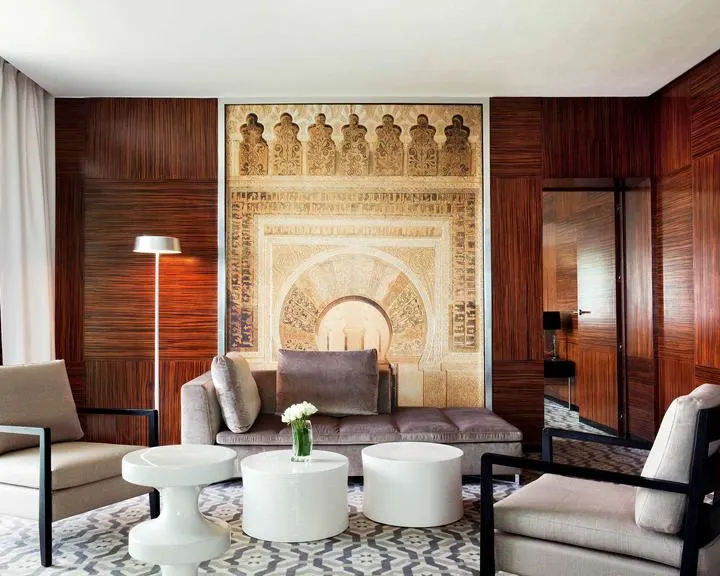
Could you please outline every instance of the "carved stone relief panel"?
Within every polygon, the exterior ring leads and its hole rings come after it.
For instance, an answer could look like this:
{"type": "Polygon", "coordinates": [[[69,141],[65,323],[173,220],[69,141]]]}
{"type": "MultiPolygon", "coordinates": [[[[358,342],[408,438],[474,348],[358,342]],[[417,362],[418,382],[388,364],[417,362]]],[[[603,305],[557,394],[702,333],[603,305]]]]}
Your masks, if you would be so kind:
{"type": "Polygon", "coordinates": [[[326,116],[318,113],[315,123],[308,128],[309,140],[307,148],[307,166],[308,174],[316,176],[327,176],[335,174],[336,153],[335,144],[332,137],[333,127],[326,125],[326,116]]]}
{"type": "Polygon", "coordinates": [[[447,139],[442,148],[440,157],[441,161],[440,168],[440,175],[445,176],[466,176],[470,174],[472,165],[471,155],[472,153],[470,144],[468,140],[470,131],[463,123],[465,119],[460,115],[454,115],[452,121],[452,125],[446,127],[444,131],[447,139]]]}
{"type": "Polygon", "coordinates": [[[410,128],[410,132],[411,142],[408,148],[408,176],[436,176],[438,168],[438,146],[434,139],[436,131],[435,127],[431,126],[426,115],[422,114],[417,117],[417,124],[410,128]]]}
{"type": "Polygon", "coordinates": [[[403,174],[404,150],[403,144],[400,139],[402,129],[394,123],[393,115],[387,114],[382,117],[382,125],[376,128],[377,138],[377,144],[375,158],[375,174],[383,176],[400,176],[403,174]]]}
{"type": "Polygon", "coordinates": [[[263,137],[264,127],[258,120],[257,115],[251,113],[247,117],[246,123],[241,126],[239,131],[243,141],[239,144],[239,155],[238,162],[240,175],[267,175],[268,171],[268,146],[263,137]]]}
{"type": "Polygon", "coordinates": [[[482,107],[466,105],[339,104],[226,105],[225,107],[226,182],[227,349],[243,351],[251,362],[273,365],[278,346],[296,349],[335,349],[339,346],[379,346],[398,369],[399,398],[408,405],[481,405],[483,352],[482,197],[482,107]],[[322,323],[330,306],[337,306],[337,311],[322,323]],[[348,300],[357,304],[339,306],[348,300]]]}
{"type": "Polygon", "coordinates": [[[349,123],[342,127],[343,141],[340,150],[340,164],[339,173],[348,176],[366,176],[369,172],[369,145],[366,140],[367,128],[359,124],[359,118],[357,114],[350,114],[349,123]]]}
{"type": "Polygon", "coordinates": [[[274,128],[276,139],[273,146],[273,173],[282,176],[296,176],[302,174],[302,144],[298,138],[299,126],[293,122],[292,116],[287,113],[283,113],[274,128]]]}

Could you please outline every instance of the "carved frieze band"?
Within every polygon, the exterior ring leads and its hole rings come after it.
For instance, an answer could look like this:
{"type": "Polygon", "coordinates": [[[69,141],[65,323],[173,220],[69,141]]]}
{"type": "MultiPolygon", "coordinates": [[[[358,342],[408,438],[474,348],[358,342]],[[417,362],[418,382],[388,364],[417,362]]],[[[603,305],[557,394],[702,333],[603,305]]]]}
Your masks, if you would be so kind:
{"type": "Polygon", "coordinates": [[[454,114],[450,125],[441,127],[444,141],[438,142],[438,128],[431,124],[426,114],[418,114],[413,125],[407,127],[409,142],[403,143],[403,129],[391,114],[384,114],[380,125],[370,128],[375,134],[374,142],[368,142],[368,127],[360,123],[359,115],[351,112],[340,129],[341,140],[323,113],[318,113],[311,124],[305,127],[307,139],[301,140],[299,136],[302,128],[290,112],[283,112],[273,126],[274,138],[269,150],[264,127],[255,113],[249,113],[240,125],[235,121],[236,128],[228,134],[227,157],[230,169],[229,176],[383,176],[446,176],[463,177],[474,176],[477,169],[472,161],[473,147],[470,139],[471,131],[462,115],[454,114]]]}

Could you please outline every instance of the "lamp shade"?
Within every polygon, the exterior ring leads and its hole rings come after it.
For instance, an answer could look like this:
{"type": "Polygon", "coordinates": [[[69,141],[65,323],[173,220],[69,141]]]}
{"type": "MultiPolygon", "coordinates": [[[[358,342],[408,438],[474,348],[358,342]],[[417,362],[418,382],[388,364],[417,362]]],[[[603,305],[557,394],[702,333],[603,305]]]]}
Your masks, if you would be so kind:
{"type": "Polygon", "coordinates": [[[178,239],[174,237],[156,236],[139,236],[135,238],[134,252],[141,253],[164,254],[176,254],[181,253],[180,243],[178,239]]]}
{"type": "Polygon", "coordinates": [[[543,311],[543,330],[556,330],[561,328],[561,317],[560,312],[556,311],[543,311]]]}

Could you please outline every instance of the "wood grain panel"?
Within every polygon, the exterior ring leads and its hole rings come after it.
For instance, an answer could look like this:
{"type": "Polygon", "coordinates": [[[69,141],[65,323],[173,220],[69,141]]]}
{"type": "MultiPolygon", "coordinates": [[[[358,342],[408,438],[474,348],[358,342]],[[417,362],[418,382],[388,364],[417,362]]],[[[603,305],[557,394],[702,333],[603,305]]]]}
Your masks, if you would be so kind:
{"type": "Polygon", "coordinates": [[[578,307],[591,312],[578,317],[578,341],[579,351],[576,370],[577,403],[580,409],[580,416],[614,429],[618,429],[617,414],[618,408],[616,295],[615,268],[615,193],[606,191],[590,192],[573,192],[578,208],[574,218],[577,237],[577,285],[578,307]]]}
{"type": "MultiPolygon", "coordinates": [[[[86,379],[87,405],[94,407],[125,408],[147,408],[153,406],[153,361],[149,359],[94,359],[86,361],[86,379]]],[[[160,367],[161,391],[160,418],[160,439],[162,444],[180,443],[180,387],[186,382],[208,370],[212,357],[201,360],[162,360],[160,367]]],[[[91,441],[110,442],[138,445],[147,445],[147,419],[136,417],[86,416],[86,438],[91,441]]]]}
{"type": "Polygon", "coordinates": [[[56,357],[71,362],[83,364],[83,319],[84,301],[83,288],[84,248],[83,210],[84,183],[82,175],[73,173],[59,172],[56,176],[56,217],[55,228],[56,232],[55,251],[55,335],[56,357]]]}
{"type": "Polygon", "coordinates": [[[718,250],[720,242],[720,158],[720,152],[702,157],[693,161],[694,236],[694,255],[696,364],[709,367],[720,367],[720,281],[720,254],[718,250]]]}
{"type": "Polygon", "coordinates": [[[617,342],[615,265],[615,221],[614,192],[575,192],[580,206],[575,218],[577,234],[577,283],[578,307],[591,312],[582,316],[579,321],[580,341],[581,346],[608,347],[614,350],[617,342]]]}
{"type": "Polygon", "coordinates": [[[666,411],[670,404],[676,397],[688,394],[694,389],[695,379],[695,368],[694,359],[686,359],[677,357],[667,356],[660,354],[658,360],[658,380],[659,384],[658,389],[659,414],[662,415],[666,411]]]}
{"type": "Polygon", "coordinates": [[[690,142],[690,82],[688,76],[683,76],[657,93],[652,98],[654,117],[655,139],[655,175],[664,176],[690,166],[691,161],[690,142]]]}
{"type": "Polygon", "coordinates": [[[661,356],[688,360],[694,364],[695,350],[695,324],[693,238],[694,217],[693,208],[692,175],[690,168],[686,168],[673,175],[657,179],[657,184],[655,216],[656,228],[655,255],[659,277],[656,283],[658,351],[661,356]]]}
{"type": "Polygon", "coordinates": [[[610,114],[608,98],[543,98],[543,123],[544,177],[550,178],[593,177],[612,177],[612,151],[609,144],[610,114]]]}
{"type": "Polygon", "coordinates": [[[542,176],[543,170],[542,143],[542,100],[538,98],[490,98],[490,107],[491,175],[496,176],[542,176]]]}
{"type": "Polygon", "coordinates": [[[716,53],[691,71],[691,91],[691,148],[693,159],[720,150],[720,53],[716,53]]]}
{"type": "MultiPolygon", "coordinates": [[[[144,360],[130,359],[93,360],[85,361],[86,385],[86,400],[88,406],[99,408],[149,408],[153,406],[152,394],[153,388],[153,363],[151,359],[144,360]]],[[[144,418],[124,416],[102,416],[85,416],[85,438],[90,441],[120,443],[134,445],[147,445],[147,422],[144,418]]]]}
{"type": "Polygon", "coordinates": [[[625,236],[626,254],[625,258],[626,290],[626,355],[641,358],[652,359],[654,346],[653,335],[653,289],[652,274],[653,266],[652,243],[652,210],[650,180],[648,179],[627,191],[625,195],[625,236]]]}
{"type": "MultiPolygon", "coordinates": [[[[57,98],[55,102],[55,136],[56,174],[69,173],[80,174],[84,173],[86,167],[87,119],[88,100],[82,99],[69,99],[57,98]]],[[[62,190],[59,186],[57,190],[58,196],[62,190]]]]}
{"type": "Polygon", "coordinates": [[[103,98],[89,100],[88,131],[88,152],[87,175],[92,178],[140,180],[212,180],[217,178],[217,101],[213,99],[193,99],[103,98]]]}
{"type": "Polygon", "coordinates": [[[609,147],[611,151],[611,176],[616,178],[649,177],[652,172],[653,149],[651,104],[648,98],[623,97],[625,98],[609,98],[609,147]]]}
{"type": "Polygon", "coordinates": [[[543,98],[543,127],[544,177],[549,178],[632,177],[650,176],[652,155],[651,108],[647,98],[543,98]]]}
{"type": "Polygon", "coordinates": [[[658,423],[657,414],[655,364],[651,358],[628,356],[627,361],[628,404],[627,417],[627,430],[631,435],[648,440],[654,439],[658,423]]]}
{"type": "MultiPolygon", "coordinates": [[[[65,358],[76,402],[80,405],[108,407],[147,407],[152,405],[153,303],[154,257],[132,253],[134,237],[139,234],[162,234],[180,237],[184,254],[161,259],[161,441],[179,442],[179,387],[206,369],[215,351],[217,338],[216,277],[217,247],[217,104],[215,100],[138,99],[103,99],[71,100],[57,99],[56,104],[57,202],[57,304],[56,339],[58,356],[65,358]]],[[[140,418],[89,417],[84,423],[87,439],[136,444],[146,443],[146,422],[140,418]]]]}
{"type": "Polygon", "coordinates": [[[493,301],[493,360],[543,360],[542,324],[542,224],[540,217],[542,210],[542,193],[540,180],[535,178],[491,178],[492,279],[493,301]]]}
{"type": "Polygon", "coordinates": [[[182,385],[209,370],[214,353],[207,355],[204,359],[196,360],[168,360],[161,362],[161,410],[160,429],[162,444],[180,444],[180,390],[182,385]]]}
{"type": "Polygon", "coordinates": [[[580,409],[579,413],[581,417],[614,429],[618,430],[617,411],[618,406],[617,387],[617,359],[616,352],[608,347],[592,348],[583,344],[581,339],[576,380],[576,399],[580,409]]]}
{"type": "Polygon", "coordinates": [[[540,442],[542,429],[544,421],[544,409],[543,396],[544,388],[543,361],[531,361],[523,362],[511,361],[509,362],[493,362],[493,411],[519,428],[523,434],[523,441],[527,444],[536,445],[540,442]]]}
{"type": "Polygon", "coordinates": [[[720,385],[720,368],[704,366],[699,365],[695,367],[695,387],[705,383],[720,385]]]}
{"type": "Polygon", "coordinates": [[[217,338],[217,189],[213,183],[149,183],[93,181],[85,193],[85,303],[84,326],[85,358],[135,358],[152,357],[154,337],[154,256],[132,253],[134,237],[143,234],[176,236],[181,242],[182,254],[162,256],[160,260],[161,357],[206,359],[215,353],[217,338]]]}

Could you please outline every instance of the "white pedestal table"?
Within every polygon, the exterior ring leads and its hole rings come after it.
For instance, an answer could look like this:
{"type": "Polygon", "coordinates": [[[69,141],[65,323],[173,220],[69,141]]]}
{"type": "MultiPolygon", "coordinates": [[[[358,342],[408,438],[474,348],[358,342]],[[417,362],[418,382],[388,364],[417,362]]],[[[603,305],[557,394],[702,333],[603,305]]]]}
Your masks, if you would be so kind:
{"type": "Polygon", "coordinates": [[[222,555],[229,547],[231,539],[229,525],[223,521],[206,517],[198,510],[198,496],[204,486],[236,476],[236,452],[230,449],[218,446],[194,445],[170,445],[143,449],[127,454],[122,460],[122,475],[125,480],[135,484],[157,488],[161,497],[161,509],[159,517],[142,523],[132,528],[129,535],[129,552],[132,557],[143,562],[160,565],[164,576],[197,576],[199,563],[222,555]]]}

